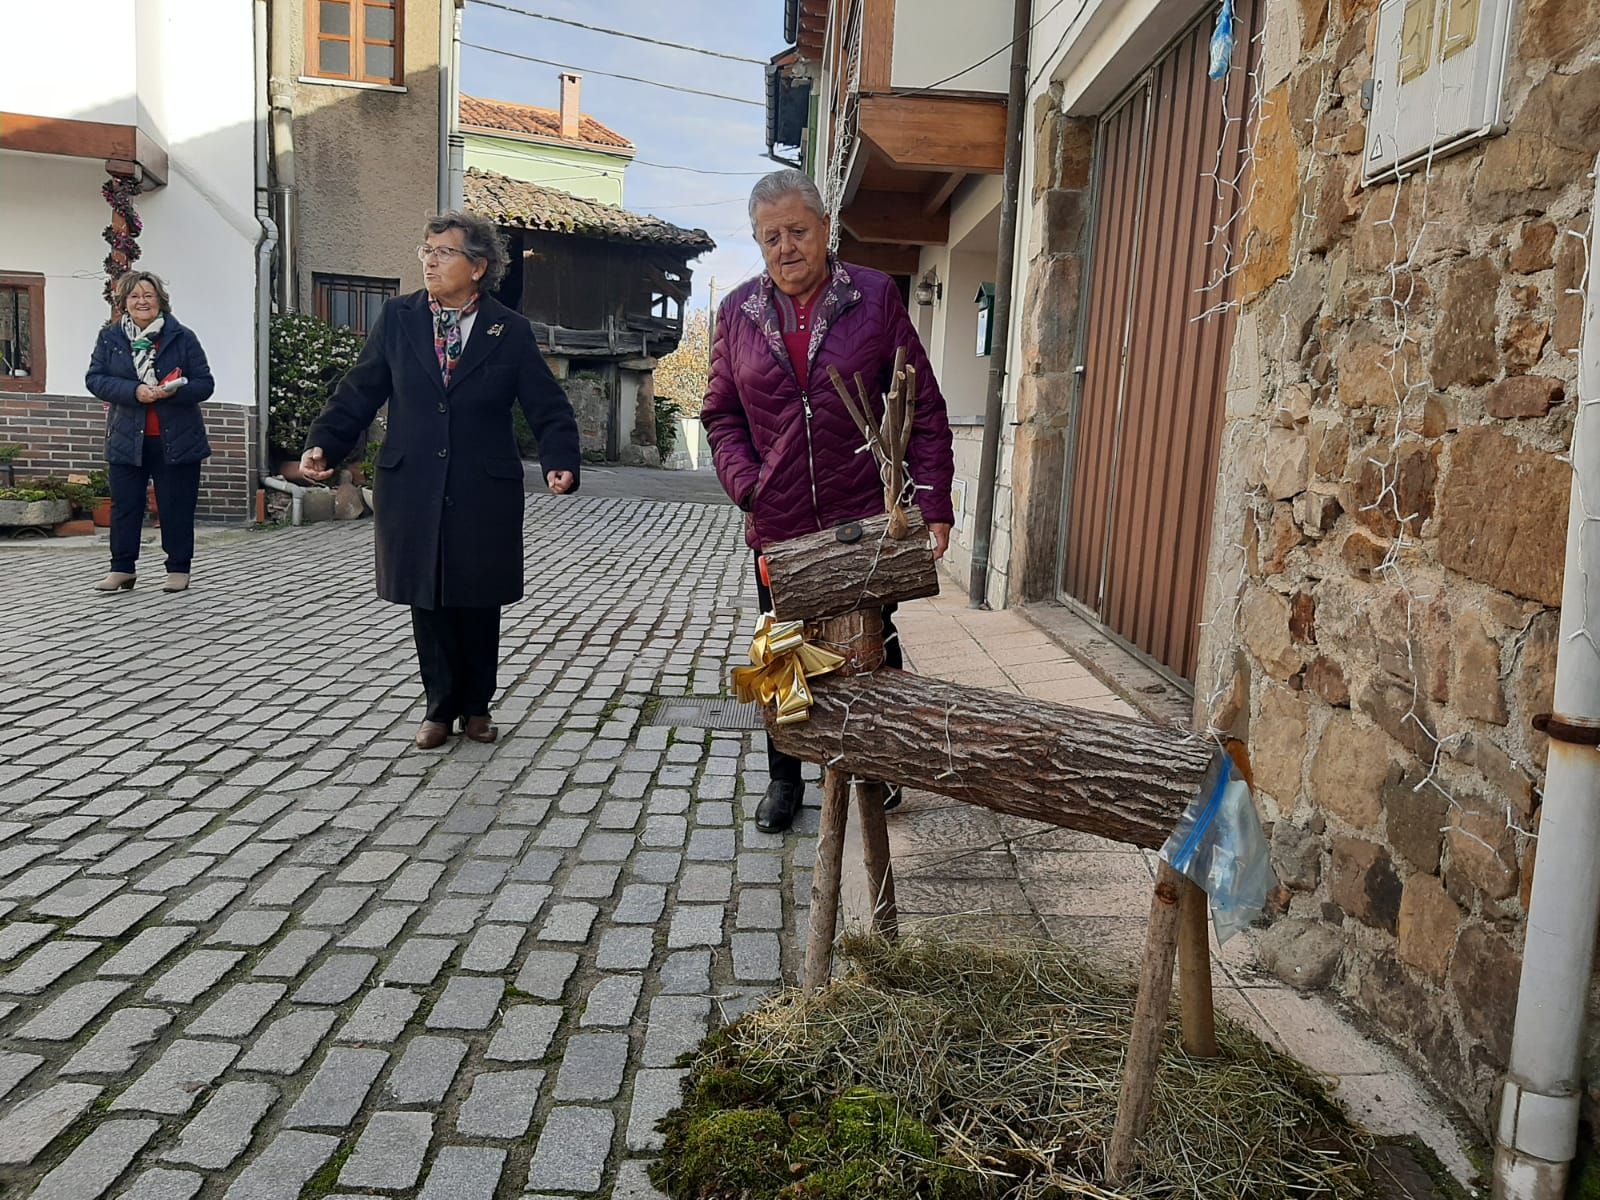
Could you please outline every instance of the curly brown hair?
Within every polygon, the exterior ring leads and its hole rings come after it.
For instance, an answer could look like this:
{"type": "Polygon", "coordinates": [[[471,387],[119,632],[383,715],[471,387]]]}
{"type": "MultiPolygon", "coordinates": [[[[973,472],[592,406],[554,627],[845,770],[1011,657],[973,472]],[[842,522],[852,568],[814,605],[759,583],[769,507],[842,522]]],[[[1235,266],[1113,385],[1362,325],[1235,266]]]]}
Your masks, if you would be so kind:
{"type": "Polygon", "coordinates": [[[155,290],[163,315],[169,315],[171,310],[170,297],[166,286],[160,277],[151,272],[140,270],[129,270],[117,278],[114,285],[112,298],[115,312],[113,320],[120,320],[126,309],[129,294],[140,282],[148,282],[155,290]]]}

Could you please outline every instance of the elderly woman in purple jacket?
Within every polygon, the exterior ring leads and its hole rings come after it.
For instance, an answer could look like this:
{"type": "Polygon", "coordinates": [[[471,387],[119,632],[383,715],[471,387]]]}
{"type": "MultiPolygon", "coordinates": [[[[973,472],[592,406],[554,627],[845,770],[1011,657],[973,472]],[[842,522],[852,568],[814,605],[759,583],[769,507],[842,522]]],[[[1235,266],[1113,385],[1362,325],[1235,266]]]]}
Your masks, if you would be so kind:
{"type": "MultiPolygon", "coordinates": [[[[784,170],[763,177],[750,194],[749,215],[767,270],[731,293],[720,307],[702,416],[720,481],[730,497],[746,512],[746,541],[758,556],[765,545],[883,513],[882,484],[872,454],[859,453],[862,438],[830,381],[831,366],[847,381],[860,373],[872,394],[887,391],[898,347],[918,373],[918,401],[906,464],[938,558],[946,551],[953,520],[951,490],[954,468],[950,427],[931,367],[894,282],[882,272],[840,262],[829,254],[830,222],[816,185],[800,171],[784,170]]],[[[799,761],[778,751],[768,740],[771,783],[755,814],[758,827],[770,833],[788,828],[804,797],[799,761]]],[[[900,667],[900,648],[890,621],[892,609],[885,609],[886,662],[900,667]]],[[[763,609],[771,609],[771,598],[757,573],[757,590],[763,609]]]]}

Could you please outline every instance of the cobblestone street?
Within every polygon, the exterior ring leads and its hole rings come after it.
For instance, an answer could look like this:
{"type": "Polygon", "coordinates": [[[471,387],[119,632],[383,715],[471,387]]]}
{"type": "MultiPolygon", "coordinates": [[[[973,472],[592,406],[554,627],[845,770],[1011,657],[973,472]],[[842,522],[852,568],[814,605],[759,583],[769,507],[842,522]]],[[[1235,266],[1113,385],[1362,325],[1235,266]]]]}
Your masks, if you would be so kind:
{"type": "Polygon", "coordinates": [[[759,834],[749,817],[767,781],[757,733],[715,727],[728,663],[743,659],[754,597],[732,507],[583,497],[529,499],[527,600],[505,612],[494,747],[454,739],[439,753],[411,746],[421,708],[407,611],[373,598],[369,521],[230,535],[200,547],[191,592],[165,596],[153,547],[133,593],[96,595],[99,553],[4,548],[0,664],[0,1192],[42,1200],[291,1200],[303,1196],[417,1196],[433,1200],[569,1194],[645,1198],[654,1120],[676,1102],[681,1052],[796,967],[794,930],[809,888],[815,809],[786,837],[759,834]]]}

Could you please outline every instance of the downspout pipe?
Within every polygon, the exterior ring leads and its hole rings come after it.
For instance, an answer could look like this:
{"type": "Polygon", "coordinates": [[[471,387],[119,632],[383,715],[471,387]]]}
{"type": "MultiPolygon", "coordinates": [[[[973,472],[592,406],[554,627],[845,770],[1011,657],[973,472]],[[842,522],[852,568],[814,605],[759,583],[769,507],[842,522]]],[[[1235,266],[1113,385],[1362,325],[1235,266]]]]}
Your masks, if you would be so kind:
{"type": "Polygon", "coordinates": [[[298,258],[296,252],[296,229],[297,185],[293,125],[294,98],[291,53],[296,37],[294,12],[290,3],[271,3],[268,97],[271,127],[271,187],[279,244],[276,296],[279,312],[297,312],[299,308],[298,258]]]}
{"type": "Polygon", "coordinates": [[[992,343],[973,531],[973,548],[969,580],[969,607],[982,608],[986,602],[992,543],[996,484],[1001,447],[1005,388],[1010,332],[1018,206],[1023,154],[1022,140],[1030,47],[1032,0],[1015,0],[1008,100],[1003,193],[997,253],[992,343]]]}
{"type": "Polygon", "coordinates": [[[463,204],[464,141],[459,124],[461,13],[463,0],[445,0],[440,11],[439,42],[439,125],[437,207],[440,212],[461,208],[463,204]]]}
{"type": "Polygon", "coordinates": [[[255,215],[262,231],[256,249],[256,413],[257,417],[256,460],[258,480],[272,473],[268,433],[270,414],[270,326],[272,311],[272,264],[278,241],[277,226],[271,218],[267,187],[269,175],[269,102],[268,38],[269,30],[268,0],[255,0],[254,13],[256,88],[255,169],[255,215]]]}
{"type": "MultiPolygon", "coordinates": [[[[1600,914],[1600,718],[1600,523],[1587,514],[1600,509],[1600,276],[1593,259],[1597,244],[1591,235],[1578,405],[1570,455],[1573,469],[1553,713],[1534,722],[1551,740],[1510,1059],[1497,1123],[1493,1191],[1496,1200],[1560,1200],[1564,1195],[1577,1144],[1582,1088],[1581,1043],[1600,914]]],[[[1593,234],[1600,234],[1599,208],[1593,234]]]]}

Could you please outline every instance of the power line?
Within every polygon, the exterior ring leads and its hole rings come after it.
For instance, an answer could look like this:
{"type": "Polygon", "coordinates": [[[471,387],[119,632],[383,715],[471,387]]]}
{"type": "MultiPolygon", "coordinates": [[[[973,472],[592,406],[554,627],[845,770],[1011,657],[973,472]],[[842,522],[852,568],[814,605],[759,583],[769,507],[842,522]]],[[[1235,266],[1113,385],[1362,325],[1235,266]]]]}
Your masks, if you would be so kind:
{"type": "Polygon", "coordinates": [[[766,66],[765,60],[736,55],[687,44],[668,41],[630,32],[597,26],[574,20],[531,11],[491,0],[468,0],[474,4],[589,31],[737,62],[766,66]]]}
{"type": "MultiPolygon", "coordinates": [[[[720,176],[753,177],[764,176],[768,172],[760,171],[724,171],[700,168],[679,164],[669,164],[633,159],[623,160],[619,154],[619,161],[624,167],[641,166],[657,169],[687,172],[702,175],[720,176]]],[[[474,146],[473,153],[486,154],[510,158],[525,159],[532,156],[474,146]]],[[[597,153],[607,153],[607,148],[596,144],[593,148],[597,153]]],[[[485,136],[496,136],[495,132],[487,132],[485,136]]],[[[530,143],[537,146],[542,143],[530,143]]],[[[473,130],[468,133],[474,133],[479,131],[473,130]]]]}
{"type": "Polygon", "coordinates": [[[627,81],[639,83],[668,90],[707,97],[762,108],[766,107],[763,102],[750,99],[675,85],[635,76],[620,74],[569,64],[463,41],[462,46],[523,61],[627,81]]]}

